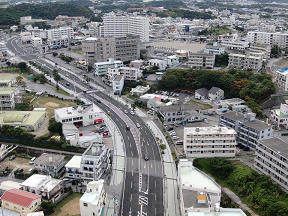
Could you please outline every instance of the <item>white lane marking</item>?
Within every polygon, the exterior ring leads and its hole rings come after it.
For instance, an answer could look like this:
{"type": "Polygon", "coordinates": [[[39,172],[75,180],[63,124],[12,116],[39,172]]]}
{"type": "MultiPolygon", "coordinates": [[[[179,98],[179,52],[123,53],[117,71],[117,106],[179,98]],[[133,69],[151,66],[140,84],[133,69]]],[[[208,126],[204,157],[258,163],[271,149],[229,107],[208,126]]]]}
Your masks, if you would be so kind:
{"type": "Polygon", "coordinates": [[[153,168],[152,163],[151,164],[151,168],[153,168]]]}
{"type": "Polygon", "coordinates": [[[130,144],[130,148],[132,148],[131,143],[130,144]]]}
{"type": "Polygon", "coordinates": [[[155,209],[155,216],[156,216],[156,207],[155,209]]]}
{"type": "Polygon", "coordinates": [[[131,188],[132,190],[133,183],[131,180],[131,188]]]}
{"type": "Polygon", "coordinates": [[[155,182],[155,189],[156,187],[156,180],[155,182]]]}
{"type": "Polygon", "coordinates": [[[132,161],[132,167],[133,165],[133,159],[132,161]]]}
{"type": "Polygon", "coordinates": [[[131,150],[131,154],[133,158],[133,152],[131,150]]]}
{"type": "Polygon", "coordinates": [[[132,193],[130,197],[130,203],[132,200],[132,193]]]}
{"type": "Polygon", "coordinates": [[[156,200],[156,192],[155,194],[155,202],[156,200]]]}
{"type": "Polygon", "coordinates": [[[127,136],[128,141],[129,140],[129,136],[127,136]]]}
{"type": "MultiPolygon", "coordinates": [[[[133,168],[132,170],[132,177],[133,175],[133,168]]],[[[156,182],[155,181],[155,183],[156,183],[156,182]]]]}
{"type": "Polygon", "coordinates": [[[118,121],[120,120],[116,117],[114,118],[118,121]]]}
{"type": "Polygon", "coordinates": [[[122,123],[120,123],[121,127],[123,127],[122,123]]]}

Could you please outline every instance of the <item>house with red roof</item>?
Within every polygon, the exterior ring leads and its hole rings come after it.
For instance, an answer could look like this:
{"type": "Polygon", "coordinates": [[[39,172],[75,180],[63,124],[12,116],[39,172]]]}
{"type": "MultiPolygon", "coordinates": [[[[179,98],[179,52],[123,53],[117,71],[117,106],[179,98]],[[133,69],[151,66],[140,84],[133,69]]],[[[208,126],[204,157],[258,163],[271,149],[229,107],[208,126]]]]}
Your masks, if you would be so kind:
{"type": "Polygon", "coordinates": [[[29,213],[33,212],[39,208],[41,204],[41,196],[36,194],[30,193],[22,190],[16,189],[12,189],[7,191],[2,195],[1,199],[2,205],[1,207],[4,208],[17,212],[22,212],[29,213]]]}

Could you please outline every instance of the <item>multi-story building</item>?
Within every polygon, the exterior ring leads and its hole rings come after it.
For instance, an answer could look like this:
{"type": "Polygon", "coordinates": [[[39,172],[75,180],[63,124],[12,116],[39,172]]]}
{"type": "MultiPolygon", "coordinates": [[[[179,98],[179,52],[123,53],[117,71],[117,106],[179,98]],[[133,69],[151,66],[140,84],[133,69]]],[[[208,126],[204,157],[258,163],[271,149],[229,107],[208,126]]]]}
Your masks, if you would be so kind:
{"type": "Polygon", "coordinates": [[[277,124],[278,129],[282,129],[283,128],[288,129],[288,105],[287,103],[288,101],[285,101],[284,105],[283,102],[280,107],[280,109],[273,109],[271,110],[270,119],[273,122],[277,124]]]}
{"type": "Polygon", "coordinates": [[[88,147],[84,153],[83,152],[82,158],[80,171],[82,174],[81,178],[84,185],[86,185],[90,182],[92,181],[99,180],[103,174],[107,172],[110,168],[111,164],[110,163],[110,149],[106,148],[104,144],[96,144],[88,147]]]}
{"type": "Polygon", "coordinates": [[[245,103],[245,101],[239,98],[233,98],[229,99],[221,100],[220,103],[221,106],[227,108],[230,106],[237,106],[244,105],[245,103]]]}
{"type": "Polygon", "coordinates": [[[124,83],[124,75],[116,75],[113,80],[112,82],[112,86],[114,94],[117,94],[121,95],[122,89],[123,91],[124,83]]]}
{"type": "Polygon", "coordinates": [[[70,41],[72,40],[74,36],[74,32],[72,27],[61,27],[57,29],[51,29],[47,30],[47,44],[50,46],[69,45],[70,41]]]}
{"type": "Polygon", "coordinates": [[[253,44],[253,43],[268,44],[272,45],[277,45],[281,48],[288,48],[288,34],[286,33],[281,33],[279,32],[275,33],[267,32],[263,32],[249,31],[247,37],[249,42],[253,44]]]}
{"type": "Polygon", "coordinates": [[[234,129],[229,129],[226,127],[184,127],[184,137],[183,142],[184,154],[189,158],[195,158],[218,157],[234,157],[236,152],[236,142],[235,137],[236,133],[234,129]]]}
{"type": "Polygon", "coordinates": [[[55,121],[57,122],[74,124],[77,127],[83,126],[92,125],[98,120],[102,120],[103,122],[103,112],[96,105],[92,104],[84,104],[86,105],[81,105],[72,107],[68,107],[57,109],[54,110],[55,116],[55,121]]]}
{"type": "Polygon", "coordinates": [[[166,60],[156,59],[150,59],[149,61],[149,65],[153,67],[156,66],[154,67],[158,67],[159,70],[165,70],[167,67],[167,62],[166,60]]]}
{"type": "Polygon", "coordinates": [[[95,75],[98,76],[103,76],[107,74],[108,70],[108,68],[115,68],[124,66],[122,61],[118,60],[115,60],[111,58],[109,58],[109,60],[105,62],[99,62],[94,64],[95,71],[95,75]]]}
{"type": "Polygon", "coordinates": [[[251,43],[250,46],[250,52],[260,53],[258,52],[260,52],[264,54],[264,58],[266,59],[270,57],[271,51],[271,45],[269,44],[263,44],[255,43],[251,43]]]}
{"type": "Polygon", "coordinates": [[[116,75],[123,75],[125,80],[128,81],[135,81],[139,80],[142,76],[142,70],[138,69],[140,68],[128,67],[118,67],[116,68],[108,68],[108,72],[107,74],[109,79],[110,79],[116,75]]]}
{"type": "Polygon", "coordinates": [[[80,180],[82,175],[81,170],[80,172],[81,166],[82,156],[73,156],[65,166],[66,172],[66,177],[72,179],[76,179],[80,180]]]}
{"type": "Polygon", "coordinates": [[[105,37],[107,36],[122,37],[126,36],[128,34],[140,36],[140,40],[143,42],[149,42],[149,18],[145,17],[137,17],[118,15],[112,12],[103,16],[103,24],[104,24],[101,28],[101,34],[105,37]]]}
{"type": "Polygon", "coordinates": [[[255,119],[256,114],[252,113],[248,113],[244,114],[236,112],[229,112],[225,113],[222,113],[219,117],[219,126],[223,126],[234,129],[237,133],[236,138],[237,143],[242,146],[247,146],[255,150],[257,145],[257,141],[270,138],[273,137],[274,133],[273,126],[265,123],[265,122],[255,119]]]}
{"type": "Polygon", "coordinates": [[[33,47],[37,47],[42,45],[42,38],[38,37],[33,37],[35,38],[31,38],[31,43],[33,47]]]}
{"type": "Polygon", "coordinates": [[[129,61],[141,58],[140,57],[140,40],[139,36],[125,35],[125,37],[120,37],[116,38],[111,36],[97,38],[93,37],[88,38],[82,42],[82,50],[85,54],[88,65],[94,65],[95,62],[104,62],[111,58],[122,61],[129,61]]]}
{"type": "Polygon", "coordinates": [[[188,67],[193,68],[198,68],[202,69],[206,68],[209,69],[213,69],[215,61],[215,55],[213,54],[204,54],[206,53],[201,54],[189,52],[188,62],[186,64],[188,67]]]}
{"type": "Polygon", "coordinates": [[[44,153],[36,159],[34,163],[34,169],[40,172],[53,176],[59,176],[60,173],[63,172],[63,169],[66,163],[67,163],[65,159],[64,160],[65,156],[64,155],[52,154],[44,153]]]}
{"type": "Polygon", "coordinates": [[[276,72],[276,83],[277,87],[281,89],[283,91],[288,91],[288,67],[286,67],[284,68],[278,69],[276,72]]]}
{"type": "Polygon", "coordinates": [[[173,56],[167,56],[167,66],[169,67],[173,67],[179,64],[179,58],[175,55],[171,55],[173,56]]]}
{"type": "Polygon", "coordinates": [[[247,69],[255,71],[259,71],[262,67],[263,62],[263,58],[250,55],[236,54],[229,53],[229,58],[228,67],[232,68],[247,69]]]}
{"type": "MultiPolygon", "coordinates": [[[[197,105],[193,104],[184,104],[182,105],[178,105],[166,106],[160,107],[159,114],[162,116],[163,120],[163,125],[178,123],[186,122],[190,120],[189,119],[193,118],[198,117],[198,110],[202,109],[197,105]]],[[[199,119],[200,121],[200,116],[199,119]]]]}
{"type": "Polygon", "coordinates": [[[288,178],[287,180],[288,172],[288,158],[287,143],[282,140],[278,138],[272,138],[268,139],[259,141],[256,150],[256,157],[254,162],[254,166],[255,166],[257,170],[270,177],[274,181],[287,191],[288,191],[288,178]]]}
{"type": "Polygon", "coordinates": [[[221,45],[229,49],[234,50],[243,50],[243,51],[249,47],[249,42],[247,41],[225,41],[225,40],[221,42],[221,45]]]}
{"type": "Polygon", "coordinates": [[[6,87],[4,88],[0,88],[0,110],[2,111],[6,110],[9,111],[14,110],[15,106],[15,103],[17,103],[21,102],[21,96],[19,92],[19,89],[15,87],[6,87]]]}
{"type": "Polygon", "coordinates": [[[222,45],[217,45],[217,42],[213,43],[213,45],[206,45],[204,52],[205,53],[217,55],[220,55],[225,53],[225,47],[221,46],[222,45]]]}
{"type": "Polygon", "coordinates": [[[150,87],[149,85],[145,86],[138,85],[138,87],[137,85],[134,89],[133,87],[130,92],[131,92],[131,95],[138,96],[140,96],[141,99],[141,96],[145,94],[145,93],[149,91],[150,87]]]}
{"type": "Polygon", "coordinates": [[[88,182],[86,191],[80,199],[80,208],[81,216],[92,215],[101,215],[102,210],[105,204],[106,192],[105,194],[104,184],[104,180],[100,180],[96,181],[88,182]]]}

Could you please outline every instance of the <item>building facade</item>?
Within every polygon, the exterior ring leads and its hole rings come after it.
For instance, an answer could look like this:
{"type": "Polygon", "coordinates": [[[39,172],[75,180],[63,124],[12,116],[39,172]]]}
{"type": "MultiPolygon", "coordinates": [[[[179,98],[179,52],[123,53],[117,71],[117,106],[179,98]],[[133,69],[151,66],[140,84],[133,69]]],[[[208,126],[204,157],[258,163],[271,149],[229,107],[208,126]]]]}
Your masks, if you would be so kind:
{"type": "Polygon", "coordinates": [[[264,54],[264,58],[270,58],[271,50],[271,45],[269,44],[263,44],[255,43],[251,43],[250,46],[250,52],[260,53],[258,52],[260,52],[264,54]]]}
{"type": "Polygon", "coordinates": [[[95,75],[98,76],[103,76],[107,74],[109,68],[115,68],[119,67],[124,66],[122,61],[111,59],[113,58],[109,58],[109,60],[105,62],[101,62],[97,63],[94,64],[95,70],[95,75]]]}
{"type": "Polygon", "coordinates": [[[109,36],[119,37],[123,37],[129,34],[137,36],[141,36],[140,37],[141,42],[149,42],[149,18],[145,17],[137,17],[118,15],[112,12],[103,16],[103,26],[101,29],[101,33],[104,37],[109,36]]]}
{"type": "Polygon", "coordinates": [[[276,123],[279,130],[283,129],[281,128],[288,129],[288,105],[286,101],[285,101],[286,103],[280,105],[280,109],[273,109],[271,110],[270,119],[272,122],[276,123]]]}
{"type": "Polygon", "coordinates": [[[276,72],[276,83],[277,87],[283,91],[288,91],[288,68],[286,67],[284,68],[278,69],[276,72]]]}
{"type": "Polygon", "coordinates": [[[254,162],[254,166],[255,166],[257,170],[268,176],[275,182],[287,191],[288,191],[288,178],[287,180],[288,172],[288,150],[287,152],[288,143],[278,138],[272,138],[264,140],[259,141],[256,150],[256,157],[254,162]]]}
{"type": "Polygon", "coordinates": [[[218,157],[235,157],[236,151],[236,142],[235,137],[236,133],[234,129],[229,129],[226,127],[192,127],[186,128],[185,126],[184,131],[184,136],[183,143],[184,153],[187,158],[195,158],[218,157]]]}
{"type": "Polygon", "coordinates": [[[189,54],[188,61],[186,64],[188,67],[193,68],[198,68],[202,69],[206,68],[209,69],[213,69],[214,67],[215,59],[215,55],[213,54],[202,54],[194,53],[190,52],[189,54]]]}
{"type": "Polygon", "coordinates": [[[272,46],[277,45],[281,48],[288,48],[288,34],[286,33],[282,33],[278,32],[274,33],[268,32],[263,32],[249,31],[247,35],[248,41],[253,44],[254,43],[266,44],[270,44],[272,46]]]}
{"type": "Polygon", "coordinates": [[[217,87],[212,87],[208,92],[208,98],[211,100],[220,100],[224,99],[224,91],[221,89],[217,87]]]}
{"type": "Polygon", "coordinates": [[[230,53],[229,56],[228,67],[233,68],[244,69],[248,70],[259,71],[262,67],[263,62],[263,58],[250,55],[236,54],[234,54],[230,53]]]}
{"type": "Polygon", "coordinates": [[[109,80],[113,80],[113,78],[117,75],[123,75],[125,80],[128,81],[135,81],[139,80],[142,76],[142,70],[138,69],[140,68],[128,67],[118,67],[116,68],[108,68],[107,75],[109,80]]]}
{"type": "Polygon", "coordinates": [[[8,111],[14,110],[15,106],[15,103],[20,103],[22,98],[20,92],[19,94],[19,89],[15,87],[7,87],[5,88],[0,88],[0,110],[3,111],[7,110],[8,111]]]}

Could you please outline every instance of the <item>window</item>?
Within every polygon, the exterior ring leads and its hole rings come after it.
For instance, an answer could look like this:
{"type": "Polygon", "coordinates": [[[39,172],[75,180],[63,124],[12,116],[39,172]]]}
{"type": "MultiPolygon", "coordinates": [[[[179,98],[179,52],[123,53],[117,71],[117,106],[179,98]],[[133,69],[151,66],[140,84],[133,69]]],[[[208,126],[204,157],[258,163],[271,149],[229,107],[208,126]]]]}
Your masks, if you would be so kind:
{"type": "Polygon", "coordinates": [[[9,203],[6,202],[6,204],[5,202],[6,206],[9,206],[9,203]]]}
{"type": "Polygon", "coordinates": [[[88,204],[87,203],[83,203],[83,206],[88,207],[88,204]]]}
{"type": "Polygon", "coordinates": [[[36,207],[38,203],[36,201],[35,206],[36,207]]]}

